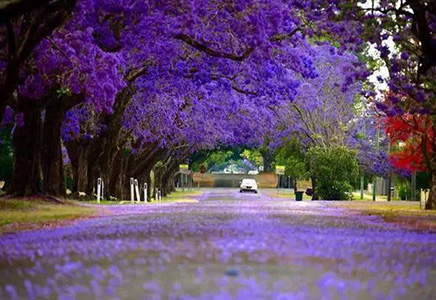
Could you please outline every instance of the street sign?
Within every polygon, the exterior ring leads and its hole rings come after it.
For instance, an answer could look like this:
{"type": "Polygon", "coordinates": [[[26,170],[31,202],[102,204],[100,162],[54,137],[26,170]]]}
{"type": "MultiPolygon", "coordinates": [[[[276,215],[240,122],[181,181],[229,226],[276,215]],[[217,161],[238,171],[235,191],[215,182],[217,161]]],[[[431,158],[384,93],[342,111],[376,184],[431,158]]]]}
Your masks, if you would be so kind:
{"type": "Polygon", "coordinates": [[[276,166],[275,171],[276,174],[279,175],[284,175],[285,173],[285,166],[276,166]]]}
{"type": "Polygon", "coordinates": [[[190,174],[189,165],[187,164],[181,164],[180,166],[179,164],[180,173],[185,174],[190,174]]]}

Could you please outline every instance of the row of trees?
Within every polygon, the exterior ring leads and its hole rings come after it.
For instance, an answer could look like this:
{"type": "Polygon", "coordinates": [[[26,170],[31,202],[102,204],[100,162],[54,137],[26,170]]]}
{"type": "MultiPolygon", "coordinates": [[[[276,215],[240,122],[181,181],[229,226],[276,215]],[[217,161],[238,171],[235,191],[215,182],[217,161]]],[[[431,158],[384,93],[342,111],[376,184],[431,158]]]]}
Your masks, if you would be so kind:
{"type": "MultiPolygon", "coordinates": [[[[354,137],[363,126],[350,117],[350,105],[357,92],[371,96],[359,83],[369,75],[362,60],[354,58],[364,52],[369,43],[375,43],[384,64],[390,71],[390,78],[378,78],[389,85],[390,95],[377,107],[390,116],[407,114],[418,119],[425,115],[434,129],[435,73],[435,4],[428,0],[389,1],[372,1],[372,5],[346,1],[248,1],[212,2],[204,0],[186,1],[162,1],[66,0],[52,1],[48,4],[38,1],[15,0],[0,5],[0,114],[3,126],[13,124],[14,171],[9,191],[11,196],[22,196],[42,193],[62,197],[65,193],[64,166],[61,147],[66,147],[74,172],[74,190],[90,194],[98,177],[104,177],[109,195],[124,197],[129,176],[149,182],[150,172],[158,163],[157,184],[165,193],[179,163],[185,161],[193,152],[222,145],[261,145],[265,136],[273,148],[287,136],[297,133],[304,148],[331,147],[356,143],[354,137]],[[335,102],[326,102],[322,95],[335,95],[335,102]]],[[[422,145],[422,166],[434,175],[436,160],[434,139],[426,140],[418,133],[406,137],[422,145]]],[[[436,208],[436,178],[435,174],[428,206],[436,208]]]]}
{"type": "Polygon", "coordinates": [[[65,196],[64,162],[62,155],[62,146],[66,147],[73,169],[74,191],[92,193],[97,177],[105,179],[107,194],[124,198],[128,178],[132,177],[149,182],[150,171],[160,162],[157,172],[157,184],[164,193],[179,164],[197,149],[211,148],[218,144],[257,144],[271,127],[274,107],[279,103],[291,100],[298,84],[291,74],[299,74],[303,77],[313,77],[317,74],[310,61],[310,46],[298,32],[301,20],[297,18],[288,20],[289,15],[297,15],[280,1],[261,4],[248,2],[222,4],[197,1],[193,7],[190,3],[132,1],[84,0],[70,3],[68,10],[55,7],[37,6],[4,20],[1,33],[3,62],[2,67],[2,108],[3,124],[13,124],[14,168],[9,192],[11,196],[25,196],[43,193],[53,196],[65,196]],[[62,14],[62,21],[45,28],[51,14],[58,20],[62,14]],[[38,41],[26,44],[24,39],[38,37],[38,41]],[[12,59],[17,56],[22,57],[16,62],[12,59]]]}

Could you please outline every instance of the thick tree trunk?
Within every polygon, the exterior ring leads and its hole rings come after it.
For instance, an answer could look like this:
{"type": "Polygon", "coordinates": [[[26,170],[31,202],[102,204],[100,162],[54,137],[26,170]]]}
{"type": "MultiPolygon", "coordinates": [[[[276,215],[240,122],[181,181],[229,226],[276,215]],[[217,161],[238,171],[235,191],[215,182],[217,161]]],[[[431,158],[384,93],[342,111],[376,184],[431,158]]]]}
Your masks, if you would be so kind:
{"type": "Polygon", "coordinates": [[[174,175],[178,170],[178,166],[177,162],[173,161],[172,161],[165,172],[162,177],[162,185],[163,195],[166,196],[172,192],[173,190],[174,185],[173,178],[174,180],[174,175]]]}
{"type": "Polygon", "coordinates": [[[65,173],[63,161],[61,131],[66,112],[73,107],[83,101],[84,96],[80,94],[67,95],[61,98],[49,93],[47,97],[42,139],[42,147],[41,166],[43,171],[44,187],[45,192],[52,196],[59,197],[66,197],[66,192],[65,173]]]}
{"type": "Polygon", "coordinates": [[[44,186],[45,192],[53,196],[60,197],[66,197],[66,189],[64,168],[62,152],[61,137],[61,129],[65,114],[64,110],[57,106],[50,106],[46,108],[43,132],[41,164],[43,172],[44,186]]]}
{"type": "Polygon", "coordinates": [[[261,154],[263,159],[264,172],[269,172],[273,171],[272,168],[273,157],[272,156],[268,149],[260,151],[261,154]]]}
{"type": "Polygon", "coordinates": [[[436,174],[432,174],[432,177],[430,183],[430,188],[429,197],[426,203],[425,209],[430,210],[435,210],[436,208],[436,174]]]}
{"type": "Polygon", "coordinates": [[[83,141],[67,141],[69,142],[64,142],[72,165],[73,173],[73,193],[86,192],[88,188],[88,158],[90,147],[89,142],[83,141]]]}
{"type": "Polygon", "coordinates": [[[147,198],[148,202],[151,202],[151,193],[152,189],[151,184],[151,179],[150,172],[147,174],[146,175],[145,181],[147,184],[147,198]]]}
{"type": "Polygon", "coordinates": [[[23,126],[15,126],[13,137],[14,155],[14,163],[11,188],[10,189],[10,194],[16,196],[32,196],[41,193],[40,157],[41,151],[42,125],[41,110],[32,106],[30,102],[31,100],[27,100],[25,104],[26,107],[21,110],[24,115],[24,122],[23,126]]]}
{"type": "Polygon", "coordinates": [[[125,185],[131,184],[127,178],[127,163],[128,159],[125,154],[123,150],[119,150],[115,158],[116,162],[111,169],[111,173],[107,181],[107,196],[112,196],[118,199],[128,199],[126,192],[127,186],[125,185]]]}

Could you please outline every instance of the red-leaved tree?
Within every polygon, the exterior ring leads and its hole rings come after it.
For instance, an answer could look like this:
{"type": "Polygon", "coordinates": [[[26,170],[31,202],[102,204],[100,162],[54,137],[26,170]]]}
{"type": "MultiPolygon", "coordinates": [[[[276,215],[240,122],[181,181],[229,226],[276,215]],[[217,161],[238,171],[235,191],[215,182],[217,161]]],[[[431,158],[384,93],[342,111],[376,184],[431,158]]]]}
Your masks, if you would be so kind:
{"type": "MultiPolygon", "coordinates": [[[[414,114],[403,114],[405,115],[387,117],[386,122],[386,130],[391,139],[392,144],[396,145],[391,153],[391,163],[398,169],[408,170],[413,172],[418,171],[426,171],[434,174],[435,170],[435,155],[436,151],[435,134],[435,124],[432,117],[428,115],[414,114]]],[[[429,200],[426,209],[434,209],[434,203],[429,200]]],[[[431,193],[435,193],[435,184],[431,184],[432,188],[431,193]]],[[[434,175],[432,180],[436,182],[434,175]]]]}

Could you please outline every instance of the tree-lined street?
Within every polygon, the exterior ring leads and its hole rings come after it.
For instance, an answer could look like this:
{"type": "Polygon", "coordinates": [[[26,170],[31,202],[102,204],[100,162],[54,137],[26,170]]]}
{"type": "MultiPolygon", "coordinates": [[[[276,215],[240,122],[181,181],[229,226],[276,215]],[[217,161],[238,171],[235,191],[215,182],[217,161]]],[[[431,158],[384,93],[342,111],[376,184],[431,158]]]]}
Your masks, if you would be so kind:
{"type": "Polygon", "coordinates": [[[18,233],[2,236],[0,240],[0,299],[233,299],[431,299],[436,296],[433,284],[436,280],[436,233],[420,232],[388,223],[377,215],[362,215],[338,206],[330,207],[327,202],[297,202],[271,197],[265,194],[241,194],[235,189],[211,189],[194,199],[199,202],[146,205],[121,205],[105,207],[107,216],[81,221],[67,227],[18,233]]]}
{"type": "Polygon", "coordinates": [[[422,299],[436,299],[436,83],[436,2],[432,0],[308,0],[50,0],[0,0],[0,299],[422,299]]]}

